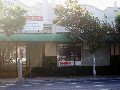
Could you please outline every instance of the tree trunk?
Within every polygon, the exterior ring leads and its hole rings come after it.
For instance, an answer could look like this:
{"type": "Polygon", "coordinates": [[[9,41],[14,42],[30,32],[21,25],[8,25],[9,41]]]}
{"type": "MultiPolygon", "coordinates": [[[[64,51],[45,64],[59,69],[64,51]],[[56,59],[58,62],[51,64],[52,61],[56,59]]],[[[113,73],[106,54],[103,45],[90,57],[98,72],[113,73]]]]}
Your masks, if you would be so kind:
{"type": "Polygon", "coordinates": [[[93,76],[96,77],[96,66],[95,57],[95,53],[93,53],[93,76]]]}

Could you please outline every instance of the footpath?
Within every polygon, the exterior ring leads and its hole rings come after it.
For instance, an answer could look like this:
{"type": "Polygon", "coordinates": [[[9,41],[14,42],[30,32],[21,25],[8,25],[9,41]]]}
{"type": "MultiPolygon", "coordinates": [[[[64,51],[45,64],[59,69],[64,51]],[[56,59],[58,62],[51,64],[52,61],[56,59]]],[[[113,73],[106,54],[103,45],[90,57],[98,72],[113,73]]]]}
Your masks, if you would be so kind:
{"type": "Polygon", "coordinates": [[[103,77],[44,77],[30,78],[25,78],[21,79],[21,80],[17,78],[9,79],[0,79],[0,85],[7,84],[23,83],[32,83],[35,82],[33,83],[47,82],[62,82],[60,81],[65,82],[78,82],[86,80],[103,80],[112,79],[110,80],[114,79],[112,80],[119,79],[120,81],[120,76],[105,76],[103,77]]]}

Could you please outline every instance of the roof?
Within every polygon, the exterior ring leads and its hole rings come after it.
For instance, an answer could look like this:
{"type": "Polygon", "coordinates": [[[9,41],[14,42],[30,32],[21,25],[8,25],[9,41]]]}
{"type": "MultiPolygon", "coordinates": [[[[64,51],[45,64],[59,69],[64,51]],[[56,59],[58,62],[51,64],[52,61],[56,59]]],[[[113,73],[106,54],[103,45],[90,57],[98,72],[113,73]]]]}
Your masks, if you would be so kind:
{"type": "Polygon", "coordinates": [[[66,37],[64,34],[15,34],[8,36],[7,36],[4,34],[0,34],[0,41],[26,41],[24,42],[31,41],[35,41],[48,42],[48,41],[51,42],[49,41],[56,42],[71,42],[71,39],[66,37]]]}

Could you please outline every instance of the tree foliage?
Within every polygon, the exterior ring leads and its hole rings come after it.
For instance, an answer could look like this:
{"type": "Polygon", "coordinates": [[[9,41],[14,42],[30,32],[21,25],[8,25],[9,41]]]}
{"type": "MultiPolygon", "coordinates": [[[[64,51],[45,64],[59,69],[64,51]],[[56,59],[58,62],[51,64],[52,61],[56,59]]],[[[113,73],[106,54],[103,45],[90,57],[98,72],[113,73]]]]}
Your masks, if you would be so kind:
{"type": "Polygon", "coordinates": [[[2,8],[2,4],[1,0],[0,1],[0,12],[2,8]]]}
{"type": "Polygon", "coordinates": [[[0,27],[6,35],[9,35],[20,32],[23,28],[26,22],[26,10],[25,10],[22,8],[18,6],[16,6],[8,7],[3,5],[2,8],[1,12],[0,13],[0,27]]]}
{"type": "Polygon", "coordinates": [[[120,31],[120,13],[118,14],[117,15],[115,20],[116,22],[116,28],[119,33],[120,31]]]}
{"type": "Polygon", "coordinates": [[[84,41],[84,45],[85,45],[87,50],[92,53],[95,53],[103,44],[105,35],[107,34],[105,33],[112,32],[113,30],[113,29],[109,23],[102,21],[97,17],[93,17],[95,16],[93,14],[88,12],[86,9],[86,8],[81,7],[77,0],[66,0],[64,4],[57,5],[55,9],[54,10],[55,16],[56,14],[56,19],[53,21],[54,23],[63,27],[65,27],[65,29],[69,31],[69,35],[70,35],[76,43],[77,40],[81,40],[84,41]]]}

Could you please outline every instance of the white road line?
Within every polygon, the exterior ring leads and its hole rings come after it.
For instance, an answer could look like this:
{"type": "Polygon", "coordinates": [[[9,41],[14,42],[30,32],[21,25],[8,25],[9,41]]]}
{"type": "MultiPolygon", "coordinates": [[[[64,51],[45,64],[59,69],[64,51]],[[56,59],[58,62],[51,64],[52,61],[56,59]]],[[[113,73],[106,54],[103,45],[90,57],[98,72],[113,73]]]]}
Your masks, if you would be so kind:
{"type": "Polygon", "coordinates": [[[76,86],[76,88],[80,88],[82,86],[76,86]]]}
{"type": "Polygon", "coordinates": [[[52,84],[45,84],[49,86],[54,85],[52,84]]]}
{"type": "Polygon", "coordinates": [[[102,90],[111,90],[109,89],[99,89],[102,90]]]}
{"type": "Polygon", "coordinates": [[[39,83],[32,83],[35,84],[41,84],[39,83]]]}
{"type": "Polygon", "coordinates": [[[1,87],[8,87],[6,86],[0,86],[1,87]]]}
{"type": "Polygon", "coordinates": [[[32,85],[21,85],[27,87],[32,85]]]}
{"type": "Polygon", "coordinates": [[[100,87],[105,85],[94,85],[98,87],[100,87]]]}
{"type": "Polygon", "coordinates": [[[69,84],[73,84],[73,85],[78,83],[71,83],[69,84]]]}
{"type": "Polygon", "coordinates": [[[104,83],[102,82],[93,82],[96,83],[104,83]]]}

